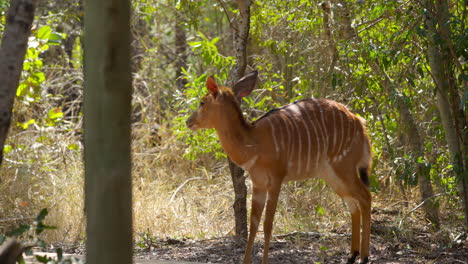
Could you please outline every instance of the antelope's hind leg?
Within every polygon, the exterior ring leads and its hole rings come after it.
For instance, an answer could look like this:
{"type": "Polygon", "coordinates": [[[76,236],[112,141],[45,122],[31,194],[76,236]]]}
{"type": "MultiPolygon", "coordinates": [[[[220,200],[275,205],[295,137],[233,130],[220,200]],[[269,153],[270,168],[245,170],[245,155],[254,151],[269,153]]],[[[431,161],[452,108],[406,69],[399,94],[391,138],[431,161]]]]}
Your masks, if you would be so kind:
{"type": "Polygon", "coordinates": [[[356,174],[357,173],[357,169],[350,166],[343,166],[339,165],[324,171],[323,178],[330,186],[346,203],[351,213],[352,227],[352,236],[351,241],[350,256],[347,263],[354,263],[358,255],[359,255],[361,263],[367,263],[369,254],[370,232],[370,216],[371,196],[368,188],[356,174]],[[362,234],[361,231],[361,225],[362,227],[362,234]]]}

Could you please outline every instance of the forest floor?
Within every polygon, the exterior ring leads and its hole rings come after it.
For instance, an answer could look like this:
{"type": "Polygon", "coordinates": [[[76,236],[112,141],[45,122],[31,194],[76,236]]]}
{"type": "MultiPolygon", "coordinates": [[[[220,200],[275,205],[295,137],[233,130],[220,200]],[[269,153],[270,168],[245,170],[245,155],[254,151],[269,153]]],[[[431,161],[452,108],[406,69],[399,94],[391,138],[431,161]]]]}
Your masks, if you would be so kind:
{"type": "MultiPolygon", "coordinates": [[[[458,242],[448,247],[439,248],[431,242],[435,239],[429,234],[420,233],[410,240],[391,241],[376,234],[372,234],[372,241],[370,263],[396,263],[400,264],[407,263],[439,263],[443,264],[468,263],[468,243],[466,237],[460,238],[458,242]]],[[[143,263],[158,263],[163,260],[187,262],[228,264],[241,263],[244,251],[244,247],[230,238],[216,238],[208,240],[168,239],[154,241],[149,249],[135,251],[135,258],[143,263]]],[[[301,264],[324,263],[347,263],[347,251],[343,251],[342,247],[337,245],[348,245],[351,236],[335,233],[320,234],[316,233],[292,233],[287,235],[277,236],[273,239],[270,249],[270,255],[269,259],[271,264],[301,264]]],[[[257,243],[255,247],[255,255],[252,263],[261,263],[261,243],[257,243]]],[[[76,247],[72,250],[64,250],[69,253],[83,254],[83,250],[76,247]]]]}
{"type": "MultiPolygon", "coordinates": [[[[461,229],[447,227],[445,231],[432,232],[428,225],[422,227],[418,219],[406,219],[406,227],[400,229],[394,220],[396,211],[373,211],[371,242],[370,263],[439,263],[443,264],[468,263],[468,235],[461,229]]],[[[339,229],[324,233],[308,232],[310,233],[295,232],[288,234],[274,236],[271,243],[269,259],[271,264],[279,263],[284,264],[347,263],[348,251],[351,238],[348,227],[344,226],[339,229]]],[[[231,237],[223,237],[201,240],[167,238],[165,239],[150,238],[144,241],[139,242],[139,247],[135,251],[135,258],[145,263],[149,263],[148,260],[160,261],[164,260],[190,262],[230,264],[241,263],[243,257],[244,245],[236,241],[231,237]]],[[[253,263],[260,263],[262,251],[262,236],[260,232],[254,248],[253,263]]],[[[83,246],[65,248],[64,251],[73,254],[85,255],[83,246]]]]}

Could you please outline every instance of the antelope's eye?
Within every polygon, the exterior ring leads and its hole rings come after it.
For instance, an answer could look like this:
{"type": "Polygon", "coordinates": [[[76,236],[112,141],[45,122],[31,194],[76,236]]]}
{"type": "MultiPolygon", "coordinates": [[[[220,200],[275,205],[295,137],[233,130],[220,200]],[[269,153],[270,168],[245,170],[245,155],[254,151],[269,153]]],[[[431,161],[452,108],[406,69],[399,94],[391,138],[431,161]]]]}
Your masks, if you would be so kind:
{"type": "Polygon", "coordinates": [[[206,102],[202,101],[200,103],[200,107],[202,107],[205,103],[206,102]]]}

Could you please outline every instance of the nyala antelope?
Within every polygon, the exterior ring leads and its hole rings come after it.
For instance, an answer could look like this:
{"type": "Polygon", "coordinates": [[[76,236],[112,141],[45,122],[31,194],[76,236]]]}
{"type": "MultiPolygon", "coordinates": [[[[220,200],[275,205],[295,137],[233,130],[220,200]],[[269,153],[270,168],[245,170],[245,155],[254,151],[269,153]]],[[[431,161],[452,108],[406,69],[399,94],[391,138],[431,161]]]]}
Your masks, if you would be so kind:
{"type": "Polygon", "coordinates": [[[201,100],[200,106],[187,121],[187,126],[193,130],[212,128],[216,130],[223,148],[232,161],[249,173],[253,191],[249,236],[243,262],[245,264],[250,263],[252,250],[262,213],[266,202],[266,211],[264,223],[264,237],[263,264],[268,263],[268,254],[274,216],[282,183],[289,181],[318,177],[326,181],[337,194],[342,197],[351,212],[352,226],[352,233],[350,257],[347,263],[353,263],[359,254],[360,263],[367,263],[369,255],[371,210],[371,195],[368,188],[369,180],[368,175],[371,164],[371,148],[364,120],[351,112],[342,104],[326,99],[310,99],[298,101],[270,111],[251,124],[245,120],[240,109],[240,100],[251,93],[257,80],[257,72],[254,71],[243,77],[230,88],[217,85],[213,77],[208,77],[206,83],[208,92],[201,100]]]}

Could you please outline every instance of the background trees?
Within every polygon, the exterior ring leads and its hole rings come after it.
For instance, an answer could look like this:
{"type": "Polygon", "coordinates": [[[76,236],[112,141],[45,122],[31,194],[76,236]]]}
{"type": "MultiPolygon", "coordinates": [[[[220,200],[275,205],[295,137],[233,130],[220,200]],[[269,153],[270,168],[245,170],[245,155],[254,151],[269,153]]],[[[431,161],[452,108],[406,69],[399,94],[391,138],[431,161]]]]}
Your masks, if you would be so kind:
{"type": "MultiPolygon", "coordinates": [[[[344,103],[367,120],[373,144],[374,164],[371,186],[377,212],[398,210],[391,223],[400,231],[417,223],[425,229],[453,225],[455,230],[462,227],[466,179],[466,108],[467,104],[466,37],[467,8],[465,1],[358,1],[336,0],[328,2],[297,0],[285,1],[253,1],[251,8],[250,39],[248,46],[247,67],[260,71],[259,87],[243,106],[245,115],[253,121],[271,108],[305,97],[327,97],[344,103]]],[[[234,78],[230,72],[238,61],[232,31],[239,17],[238,4],[232,1],[160,1],[136,0],[131,3],[133,11],[131,19],[133,89],[132,110],[132,135],[135,229],[140,237],[147,235],[205,237],[225,234],[234,227],[232,207],[234,200],[228,169],[213,132],[208,131],[192,134],[184,125],[188,113],[192,112],[204,90],[205,77],[210,74],[227,83],[234,78]]],[[[0,222],[3,231],[37,213],[38,208],[50,207],[50,220],[57,223],[59,229],[46,235],[52,240],[80,240],[84,235],[82,208],[82,111],[81,106],[83,86],[82,67],[82,5],[80,1],[44,1],[39,4],[14,108],[12,131],[5,145],[5,160],[1,171],[0,200],[0,219],[18,218],[23,220],[0,222]]],[[[290,183],[284,188],[278,211],[277,231],[332,229],[341,226],[342,204],[318,181],[290,183]]],[[[0,31],[4,30],[5,6],[0,5],[0,31]]]]}

